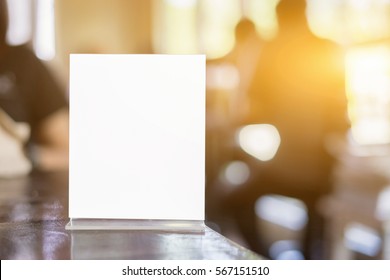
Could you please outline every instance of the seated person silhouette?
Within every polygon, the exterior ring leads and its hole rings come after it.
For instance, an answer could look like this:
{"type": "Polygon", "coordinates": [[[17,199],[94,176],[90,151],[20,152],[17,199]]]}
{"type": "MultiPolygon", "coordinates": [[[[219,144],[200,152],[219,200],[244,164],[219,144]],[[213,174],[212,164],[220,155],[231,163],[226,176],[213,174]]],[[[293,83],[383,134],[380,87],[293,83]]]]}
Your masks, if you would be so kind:
{"type": "Polygon", "coordinates": [[[28,46],[11,46],[7,44],[6,37],[8,25],[7,9],[5,0],[0,0],[0,144],[0,177],[14,177],[28,174],[33,166],[45,170],[53,170],[66,169],[68,164],[68,104],[64,93],[44,64],[35,56],[28,46]]]}

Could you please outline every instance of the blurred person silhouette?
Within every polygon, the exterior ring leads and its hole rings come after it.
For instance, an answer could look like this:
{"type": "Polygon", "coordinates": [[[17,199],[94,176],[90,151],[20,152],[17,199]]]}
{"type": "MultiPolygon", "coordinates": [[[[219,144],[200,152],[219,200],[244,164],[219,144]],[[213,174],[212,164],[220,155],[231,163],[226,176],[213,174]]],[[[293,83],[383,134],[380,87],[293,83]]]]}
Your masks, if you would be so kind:
{"type": "Polygon", "coordinates": [[[222,59],[225,63],[230,64],[236,69],[237,73],[236,93],[234,95],[235,99],[231,101],[232,105],[231,111],[233,124],[237,124],[241,123],[245,115],[247,114],[248,106],[247,94],[251,83],[253,82],[257,59],[258,61],[261,50],[262,41],[257,33],[255,24],[250,19],[242,17],[235,27],[235,44],[232,50],[222,59]]]}
{"type": "Polygon", "coordinates": [[[324,222],[317,210],[318,200],[330,191],[332,168],[335,160],[326,144],[337,135],[343,138],[349,126],[346,111],[346,100],[344,92],[344,63],[342,50],[331,42],[314,36],[309,29],[306,17],[306,2],[302,0],[281,0],[277,7],[279,31],[276,37],[271,41],[263,44],[254,80],[249,89],[250,111],[244,123],[249,124],[267,123],[275,126],[280,135],[281,143],[275,156],[272,160],[257,163],[249,182],[232,192],[225,201],[225,205],[233,216],[243,236],[251,248],[263,255],[270,257],[268,250],[263,242],[264,232],[256,226],[255,202],[264,195],[275,194],[299,199],[305,203],[308,215],[308,221],[302,244],[303,253],[306,259],[322,258],[324,242],[323,236],[324,222]]]}
{"type": "Polygon", "coordinates": [[[234,26],[235,43],[232,50],[221,58],[208,60],[207,65],[207,77],[208,85],[207,90],[208,126],[206,146],[207,178],[207,211],[209,219],[216,220],[220,218],[220,211],[221,191],[224,189],[219,186],[221,165],[232,159],[232,144],[225,139],[233,139],[236,128],[241,123],[249,108],[248,99],[248,89],[254,78],[256,62],[260,54],[262,41],[257,33],[255,24],[249,18],[243,17],[234,26]]]}
{"type": "Polygon", "coordinates": [[[51,170],[66,169],[68,164],[68,106],[65,94],[46,67],[33,53],[28,46],[11,46],[7,44],[6,37],[8,25],[7,5],[5,0],[0,0],[0,177],[13,177],[27,174],[34,167],[45,170],[51,170]]]}
{"type": "MultiPolygon", "coordinates": [[[[221,58],[208,60],[208,87],[215,91],[221,92],[218,100],[215,100],[213,106],[226,106],[223,110],[224,115],[219,116],[229,125],[241,122],[248,108],[247,99],[247,93],[249,86],[254,78],[255,66],[260,53],[262,41],[257,33],[255,24],[250,19],[243,17],[237,23],[234,29],[235,42],[232,50],[221,58]],[[228,99],[222,102],[222,98],[228,99]]],[[[213,96],[217,94],[211,94],[207,97],[213,96]]]]}

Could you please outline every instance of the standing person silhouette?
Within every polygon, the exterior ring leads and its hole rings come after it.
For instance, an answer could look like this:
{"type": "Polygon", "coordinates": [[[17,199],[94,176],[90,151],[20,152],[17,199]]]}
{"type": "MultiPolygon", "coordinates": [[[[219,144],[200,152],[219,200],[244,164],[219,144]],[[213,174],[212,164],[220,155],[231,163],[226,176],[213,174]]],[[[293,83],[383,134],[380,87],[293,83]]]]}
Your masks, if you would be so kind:
{"type": "Polygon", "coordinates": [[[236,125],[242,122],[243,117],[247,113],[248,107],[247,95],[249,87],[253,81],[257,62],[261,52],[262,41],[257,33],[255,24],[250,20],[244,17],[237,24],[235,28],[235,44],[233,49],[222,60],[226,63],[231,63],[237,71],[238,76],[238,80],[235,91],[235,99],[232,100],[233,105],[231,109],[232,113],[232,122],[236,125]]]}
{"type": "Polygon", "coordinates": [[[323,222],[316,210],[318,200],[332,189],[330,177],[334,160],[326,147],[327,138],[333,135],[343,135],[348,128],[346,113],[346,101],[344,91],[344,79],[343,58],[341,50],[331,42],[318,38],[311,33],[306,20],[306,2],[302,0],[281,0],[277,7],[279,31],[275,39],[263,45],[254,80],[249,89],[250,108],[246,123],[267,123],[276,127],[281,137],[281,142],[275,157],[269,161],[259,163],[256,173],[246,185],[231,194],[226,203],[233,214],[241,232],[252,249],[268,257],[268,251],[262,243],[261,230],[256,229],[255,223],[256,217],[254,210],[257,198],[269,194],[275,194],[301,199],[306,205],[309,217],[303,244],[303,251],[306,259],[321,258],[317,244],[322,243],[323,222]]]}

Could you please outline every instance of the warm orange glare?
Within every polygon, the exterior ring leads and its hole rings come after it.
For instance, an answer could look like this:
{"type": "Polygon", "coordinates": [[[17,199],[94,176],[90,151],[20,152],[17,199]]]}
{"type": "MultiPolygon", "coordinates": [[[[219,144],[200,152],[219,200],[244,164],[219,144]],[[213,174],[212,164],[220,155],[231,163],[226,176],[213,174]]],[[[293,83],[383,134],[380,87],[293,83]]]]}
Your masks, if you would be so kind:
{"type": "Polygon", "coordinates": [[[363,47],[352,49],[347,53],[346,62],[346,82],[349,107],[349,114],[352,124],[352,131],[354,139],[360,144],[382,144],[390,142],[390,121],[388,117],[390,113],[390,48],[384,44],[371,47],[363,47]]]}

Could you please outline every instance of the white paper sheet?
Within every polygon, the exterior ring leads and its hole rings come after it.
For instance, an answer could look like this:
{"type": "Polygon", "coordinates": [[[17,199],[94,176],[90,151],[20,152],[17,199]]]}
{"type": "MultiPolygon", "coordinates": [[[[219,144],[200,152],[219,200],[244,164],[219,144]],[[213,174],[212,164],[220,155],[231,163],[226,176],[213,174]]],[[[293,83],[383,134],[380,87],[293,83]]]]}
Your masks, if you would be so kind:
{"type": "Polygon", "coordinates": [[[204,220],[205,150],[205,55],[109,55],[75,54],[70,56],[70,163],[69,186],[69,217],[73,219],[157,219],[180,220],[204,220]]]}

